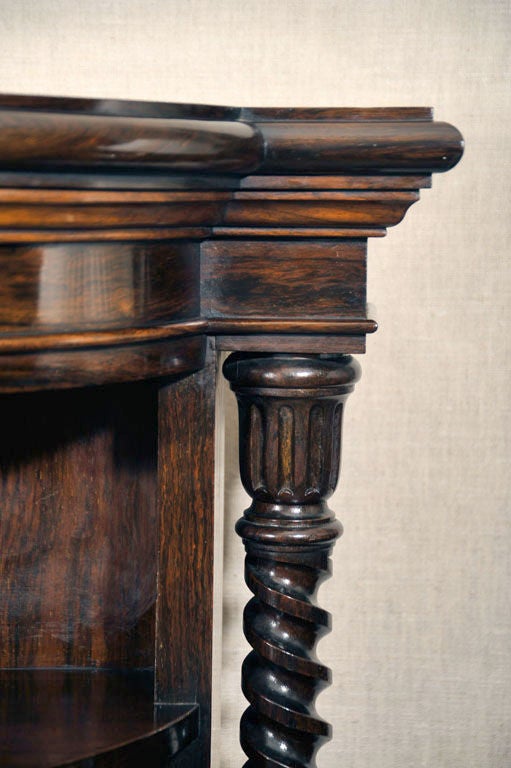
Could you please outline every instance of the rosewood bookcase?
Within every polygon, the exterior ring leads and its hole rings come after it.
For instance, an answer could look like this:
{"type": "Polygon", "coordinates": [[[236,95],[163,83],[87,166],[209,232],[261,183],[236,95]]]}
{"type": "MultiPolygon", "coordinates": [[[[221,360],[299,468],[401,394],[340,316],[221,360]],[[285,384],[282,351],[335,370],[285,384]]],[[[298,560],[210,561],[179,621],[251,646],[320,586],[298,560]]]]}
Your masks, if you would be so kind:
{"type": "Polygon", "coordinates": [[[241,109],[191,105],[12,96],[0,97],[0,406],[1,413],[0,604],[0,765],[12,768],[167,766],[206,768],[210,755],[214,463],[216,352],[230,351],[223,370],[239,402],[241,477],[253,501],[236,526],[246,548],[246,581],[254,596],[245,609],[244,632],[253,649],[243,665],[243,690],[250,704],[241,721],[241,740],[250,768],[314,767],[316,751],[331,733],[314,709],[315,697],[329,682],[329,670],[315,658],[315,643],[329,628],[329,616],[315,602],[316,587],[329,574],[329,554],[342,529],[325,501],[337,485],[343,407],[360,373],[352,354],[365,352],[365,336],[377,327],[366,311],[366,245],[400,220],[436,171],[447,171],[461,158],[462,139],[455,127],[433,120],[431,109],[241,109]]]}

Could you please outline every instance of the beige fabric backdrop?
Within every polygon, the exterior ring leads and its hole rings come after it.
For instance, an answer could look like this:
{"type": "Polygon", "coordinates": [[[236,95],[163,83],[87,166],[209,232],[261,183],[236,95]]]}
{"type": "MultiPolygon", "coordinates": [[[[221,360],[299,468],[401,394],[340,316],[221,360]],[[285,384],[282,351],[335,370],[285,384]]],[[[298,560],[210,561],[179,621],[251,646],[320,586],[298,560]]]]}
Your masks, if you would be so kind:
{"type": "MultiPolygon", "coordinates": [[[[509,462],[509,209],[510,139],[509,54],[511,41],[510,6],[505,0],[149,0],[0,0],[0,90],[16,92],[266,105],[434,105],[437,117],[455,123],[465,134],[468,149],[460,166],[444,177],[435,177],[434,185],[386,240],[370,243],[370,300],[377,303],[381,330],[369,341],[362,380],[347,406],[342,485],[332,501],[347,531],[335,551],[333,579],[322,590],[322,603],[335,613],[334,633],[321,643],[320,654],[334,669],[334,686],[320,698],[320,712],[334,723],[335,740],[321,751],[320,768],[508,768],[511,764],[511,660],[509,462]]],[[[230,530],[245,501],[236,479],[232,400],[228,410],[224,628],[223,731],[216,762],[226,768],[243,765],[237,742],[237,720],[244,705],[238,690],[238,666],[246,650],[238,622],[245,598],[240,547],[230,530]]]]}

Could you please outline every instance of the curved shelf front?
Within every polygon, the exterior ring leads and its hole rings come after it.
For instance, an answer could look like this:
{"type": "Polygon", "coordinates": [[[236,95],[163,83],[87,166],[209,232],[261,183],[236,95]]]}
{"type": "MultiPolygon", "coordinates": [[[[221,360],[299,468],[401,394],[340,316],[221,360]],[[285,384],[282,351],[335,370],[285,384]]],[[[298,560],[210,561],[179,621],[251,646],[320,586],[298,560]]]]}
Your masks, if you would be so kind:
{"type": "MultiPolygon", "coordinates": [[[[184,241],[173,242],[134,242],[104,243],[95,242],[0,245],[0,392],[12,392],[111,384],[187,374],[202,367],[205,353],[204,324],[197,320],[200,314],[200,260],[198,244],[184,241]]],[[[60,206],[63,217],[67,206],[60,206]]]]}
{"type": "Polygon", "coordinates": [[[198,707],[193,704],[153,705],[153,673],[148,671],[129,671],[59,670],[0,670],[0,764],[6,768],[56,768],[60,766],[75,766],[81,768],[105,765],[131,765],[158,766],[177,754],[197,737],[198,707]]]}

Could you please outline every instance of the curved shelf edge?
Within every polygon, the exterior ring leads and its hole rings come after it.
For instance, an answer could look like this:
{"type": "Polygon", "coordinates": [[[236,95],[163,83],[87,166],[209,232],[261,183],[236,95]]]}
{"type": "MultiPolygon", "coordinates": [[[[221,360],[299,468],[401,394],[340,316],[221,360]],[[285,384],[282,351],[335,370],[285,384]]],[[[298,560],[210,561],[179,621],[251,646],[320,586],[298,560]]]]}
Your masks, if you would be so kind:
{"type": "Polygon", "coordinates": [[[48,389],[61,389],[132,382],[185,375],[200,369],[204,363],[207,341],[205,335],[192,335],[109,347],[89,347],[0,354],[0,393],[26,392],[48,389]]]}
{"type": "Polygon", "coordinates": [[[0,764],[6,768],[60,768],[65,766],[79,768],[108,765],[131,765],[158,766],[176,755],[196,738],[198,733],[198,707],[194,704],[153,704],[153,673],[146,671],[119,672],[86,670],[56,670],[0,670],[0,683],[3,693],[0,711],[0,764]]]}

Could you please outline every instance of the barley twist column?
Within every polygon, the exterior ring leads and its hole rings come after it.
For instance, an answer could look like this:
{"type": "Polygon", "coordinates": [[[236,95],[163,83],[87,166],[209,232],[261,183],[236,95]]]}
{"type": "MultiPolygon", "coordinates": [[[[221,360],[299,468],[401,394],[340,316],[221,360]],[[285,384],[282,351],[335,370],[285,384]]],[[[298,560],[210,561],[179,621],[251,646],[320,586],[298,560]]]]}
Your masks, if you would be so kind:
{"type": "Polygon", "coordinates": [[[345,401],[359,375],[359,365],[346,355],[299,355],[235,353],[228,358],[223,369],[238,399],[240,427],[240,468],[243,484],[253,501],[236,527],[246,546],[246,581],[254,596],[244,611],[244,632],[253,649],[243,663],[242,688],[250,704],[241,719],[240,740],[248,759],[245,768],[314,768],[317,749],[330,738],[330,727],[315,711],[315,698],[330,681],[330,670],[319,662],[314,652],[318,640],[330,629],[330,615],[315,604],[315,595],[321,582],[330,575],[330,551],[342,528],[325,502],[336,487],[339,473],[342,414],[345,401]]]}

